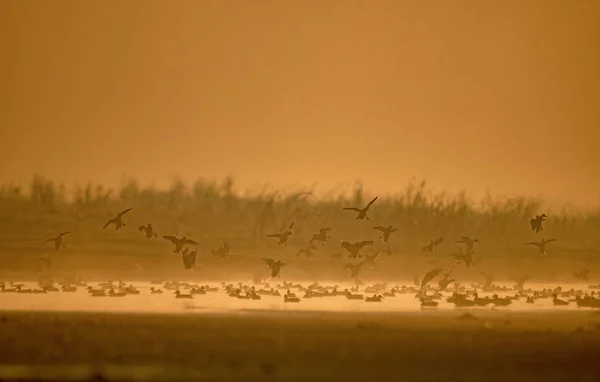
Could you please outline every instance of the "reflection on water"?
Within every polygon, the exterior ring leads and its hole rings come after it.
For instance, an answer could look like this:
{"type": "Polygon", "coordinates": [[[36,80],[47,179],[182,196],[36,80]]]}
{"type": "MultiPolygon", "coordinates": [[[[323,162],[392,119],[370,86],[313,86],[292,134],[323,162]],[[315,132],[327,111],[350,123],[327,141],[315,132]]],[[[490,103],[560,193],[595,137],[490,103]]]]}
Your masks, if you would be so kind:
{"type": "MultiPolygon", "coordinates": [[[[398,294],[394,297],[385,297],[382,302],[367,302],[363,300],[349,300],[345,296],[302,298],[299,303],[285,303],[282,296],[261,295],[261,300],[249,300],[229,297],[222,289],[202,295],[194,295],[194,299],[176,299],[173,291],[163,290],[164,294],[150,294],[150,283],[131,283],[140,290],[140,294],[121,297],[93,297],[82,287],[75,292],[49,292],[45,294],[0,293],[0,310],[72,311],[120,312],[139,313],[181,313],[230,312],[254,310],[295,311],[319,311],[360,312],[377,311],[402,312],[428,310],[433,308],[422,308],[413,293],[398,294]]],[[[566,310],[571,309],[579,309],[574,301],[567,306],[554,306],[551,298],[538,299],[532,304],[527,304],[523,298],[513,301],[509,307],[486,307],[469,309],[535,310],[554,309],[566,310]]],[[[436,310],[460,309],[466,308],[457,308],[451,303],[446,303],[445,298],[440,300],[436,310]]],[[[530,284],[527,286],[536,290],[557,287],[552,285],[530,284]]],[[[576,286],[570,285],[568,289],[588,289],[582,285],[576,286]]],[[[515,292],[497,293],[502,297],[516,294],[515,292]]],[[[480,297],[490,296],[494,294],[480,292],[480,297]]],[[[350,285],[340,285],[339,290],[352,287],[350,285]]],[[[293,290],[300,298],[305,293],[293,290]]],[[[35,284],[25,283],[29,287],[35,287],[35,284]]],[[[366,296],[373,295],[362,292],[362,287],[360,292],[366,296]]],[[[451,294],[447,292],[443,294],[446,298],[451,294]]]]}

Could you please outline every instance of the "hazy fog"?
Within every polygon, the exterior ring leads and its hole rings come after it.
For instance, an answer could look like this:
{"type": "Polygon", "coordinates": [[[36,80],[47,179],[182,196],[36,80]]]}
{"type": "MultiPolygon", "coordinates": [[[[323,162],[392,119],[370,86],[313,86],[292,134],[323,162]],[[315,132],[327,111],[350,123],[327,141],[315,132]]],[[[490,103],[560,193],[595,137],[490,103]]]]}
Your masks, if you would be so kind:
{"type": "Polygon", "coordinates": [[[600,1],[585,1],[220,1],[100,1],[4,1],[0,3],[0,82],[0,181],[28,181],[35,172],[70,183],[92,181],[117,185],[124,175],[163,185],[176,173],[186,180],[234,174],[244,186],[267,182],[276,186],[319,183],[323,189],[362,178],[367,189],[388,193],[414,177],[429,179],[435,187],[457,190],[465,187],[480,195],[488,186],[493,193],[543,194],[552,200],[567,201],[580,206],[599,204],[600,194],[599,160],[600,122],[600,1]]]}

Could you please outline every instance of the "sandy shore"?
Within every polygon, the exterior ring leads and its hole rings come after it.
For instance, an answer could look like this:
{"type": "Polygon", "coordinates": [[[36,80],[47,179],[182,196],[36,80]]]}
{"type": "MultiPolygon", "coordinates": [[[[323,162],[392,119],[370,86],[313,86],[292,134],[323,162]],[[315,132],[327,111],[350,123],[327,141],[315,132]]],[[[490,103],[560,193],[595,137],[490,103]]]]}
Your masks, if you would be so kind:
{"type": "Polygon", "coordinates": [[[26,377],[30,380],[88,380],[94,374],[101,374],[105,380],[126,381],[242,381],[256,380],[301,381],[329,380],[362,381],[432,381],[443,380],[470,381],[597,381],[600,376],[598,357],[600,349],[600,313],[590,311],[535,313],[481,311],[470,312],[365,313],[273,312],[248,311],[237,314],[188,314],[154,315],[132,314],[2,312],[0,316],[0,377],[2,381],[26,377]]]}

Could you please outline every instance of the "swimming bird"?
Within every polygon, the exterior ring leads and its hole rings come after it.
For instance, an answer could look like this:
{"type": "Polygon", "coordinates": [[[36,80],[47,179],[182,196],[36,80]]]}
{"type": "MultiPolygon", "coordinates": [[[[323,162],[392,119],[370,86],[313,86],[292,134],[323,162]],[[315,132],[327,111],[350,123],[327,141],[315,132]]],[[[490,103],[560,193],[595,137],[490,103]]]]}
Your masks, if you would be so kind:
{"type": "Polygon", "coordinates": [[[367,214],[369,209],[374,202],[378,199],[378,196],[377,196],[369,202],[364,208],[348,207],[344,207],[343,210],[349,210],[358,212],[356,219],[361,220],[365,219],[369,220],[369,218],[367,214]]]}
{"type": "Polygon", "coordinates": [[[145,233],[145,237],[148,239],[150,239],[154,237],[157,237],[157,235],[154,231],[152,224],[149,223],[146,227],[142,225],[138,227],[138,231],[144,231],[145,233]]]}
{"type": "Polygon", "coordinates": [[[113,224],[116,226],[116,230],[118,230],[126,225],[122,220],[122,216],[132,210],[134,208],[129,208],[120,212],[113,218],[108,220],[102,229],[102,230],[106,229],[109,225],[113,224]]]}
{"type": "Polygon", "coordinates": [[[350,277],[355,278],[357,277],[362,267],[363,263],[354,264],[350,263],[349,263],[341,267],[345,270],[350,270],[350,277]]]}
{"type": "Polygon", "coordinates": [[[307,259],[315,255],[314,254],[313,250],[316,250],[316,246],[315,248],[312,244],[309,244],[308,247],[300,249],[295,256],[306,255],[307,259]]]}
{"type": "Polygon", "coordinates": [[[444,237],[440,237],[438,238],[430,241],[427,245],[422,248],[422,251],[429,255],[433,254],[439,245],[444,241],[444,237]]]}
{"type": "Polygon", "coordinates": [[[195,264],[197,252],[197,247],[195,250],[188,253],[183,254],[182,257],[183,262],[185,270],[186,269],[190,269],[196,266],[195,265],[195,264]]]}
{"type": "Polygon", "coordinates": [[[381,232],[382,232],[381,240],[386,243],[389,242],[390,235],[394,232],[395,232],[399,229],[393,227],[390,225],[386,226],[388,227],[380,226],[376,226],[372,228],[381,232]]]}
{"type": "Polygon", "coordinates": [[[470,237],[466,236],[462,236],[460,240],[454,242],[457,242],[455,243],[465,244],[467,252],[469,252],[472,250],[475,243],[479,243],[479,240],[477,239],[471,239],[470,237]]]}
{"type": "Polygon", "coordinates": [[[323,245],[330,239],[327,235],[327,232],[332,229],[330,228],[321,228],[318,233],[314,234],[309,242],[309,244],[311,244],[315,241],[321,242],[322,246],[323,245]]]}
{"type": "Polygon", "coordinates": [[[281,268],[287,264],[280,260],[276,261],[274,259],[268,258],[262,258],[269,267],[271,272],[271,276],[272,278],[279,277],[281,268]]]}
{"type": "Polygon", "coordinates": [[[556,241],[556,239],[551,239],[545,240],[543,237],[540,242],[531,242],[524,244],[528,246],[530,245],[538,247],[540,257],[541,256],[546,256],[547,254],[546,248],[546,244],[550,242],[556,241]]]}
{"type": "Polygon", "coordinates": [[[156,289],[153,287],[150,288],[151,294],[161,294],[164,292],[160,289],[156,289]]]}
{"type": "Polygon", "coordinates": [[[173,293],[175,294],[175,298],[180,299],[184,298],[186,299],[190,299],[194,297],[190,294],[183,294],[178,290],[177,290],[173,293]]]}
{"type": "Polygon", "coordinates": [[[42,246],[49,242],[54,242],[55,251],[57,251],[62,247],[66,247],[66,245],[62,244],[63,236],[68,234],[72,232],[71,231],[67,231],[59,234],[57,237],[48,239],[44,242],[43,242],[41,246],[42,246]]]}
{"type": "Polygon", "coordinates": [[[287,303],[299,303],[301,299],[295,296],[291,296],[286,294],[285,296],[284,294],[284,302],[287,303]]]}
{"type": "Polygon", "coordinates": [[[281,233],[273,234],[268,234],[265,236],[279,239],[278,244],[281,245],[287,245],[287,240],[288,240],[292,233],[292,229],[295,223],[296,222],[292,221],[289,226],[287,230],[281,233]]]}
{"type": "Polygon", "coordinates": [[[371,240],[369,240],[353,243],[348,242],[342,239],[341,243],[341,247],[345,249],[350,253],[349,257],[353,258],[362,257],[361,253],[360,255],[360,250],[369,245],[373,245],[375,243],[371,240]]]}
{"type": "Polygon", "coordinates": [[[215,249],[211,249],[212,256],[219,259],[223,260],[226,259],[230,252],[230,248],[228,243],[223,241],[223,245],[219,248],[215,249]]]}
{"type": "Polygon", "coordinates": [[[437,307],[439,303],[438,302],[431,299],[426,299],[422,297],[419,299],[422,307],[437,307]]]}
{"type": "Polygon", "coordinates": [[[188,240],[186,236],[181,237],[183,238],[178,238],[174,236],[163,236],[164,239],[168,240],[175,245],[175,249],[174,249],[173,253],[180,253],[184,246],[189,244],[194,245],[198,245],[198,243],[194,241],[189,239],[188,240]]]}
{"type": "Polygon", "coordinates": [[[564,306],[569,305],[569,302],[567,301],[562,300],[558,299],[558,297],[556,293],[554,293],[553,296],[553,304],[556,306],[564,306]]]}
{"type": "Polygon", "coordinates": [[[546,214],[541,214],[543,215],[538,215],[534,218],[530,219],[531,230],[537,233],[544,229],[543,228],[542,224],[546,219],[546,214]]]}
{"type": "Polygon", "coordinates": [[[364,298],[366,302],[381,302],[384,296],[375,294],[371,297],[366,297],[364,298]]]}

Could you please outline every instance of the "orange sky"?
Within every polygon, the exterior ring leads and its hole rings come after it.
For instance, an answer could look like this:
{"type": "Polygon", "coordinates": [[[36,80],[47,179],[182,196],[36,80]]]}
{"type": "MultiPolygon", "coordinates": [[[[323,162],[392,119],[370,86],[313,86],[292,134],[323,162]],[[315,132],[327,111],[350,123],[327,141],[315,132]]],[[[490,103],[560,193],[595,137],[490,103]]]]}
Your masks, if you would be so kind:
{"type": "Polygon", "coordinates": [[[322,189],[361,178],[369,190],[385,193],[401,187],[413,177],[428,179],[436,188],[467,189],[480,195],[488,186],[493,193],[544,194],[551,200],[568,201],[580,206],[600,204],[599,150],[600,136],[600,7],[599,1],[514,1],[277,1],[23,1],[0,2],[0,79],[2,83],[0,119],[0,181],[28,181],[35,172],[70,183],[92,181],[118,185],[124,175],[164,185],[175,173],[190,181],[199,176],[218,177],[233,173],[245,186],[263,182],[278,185],[319,183],[322,189]]]}

